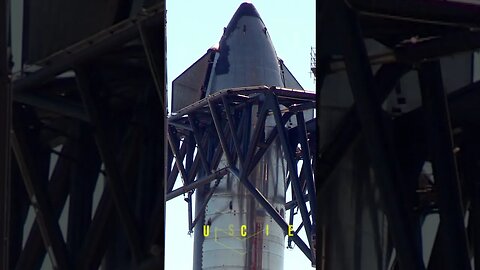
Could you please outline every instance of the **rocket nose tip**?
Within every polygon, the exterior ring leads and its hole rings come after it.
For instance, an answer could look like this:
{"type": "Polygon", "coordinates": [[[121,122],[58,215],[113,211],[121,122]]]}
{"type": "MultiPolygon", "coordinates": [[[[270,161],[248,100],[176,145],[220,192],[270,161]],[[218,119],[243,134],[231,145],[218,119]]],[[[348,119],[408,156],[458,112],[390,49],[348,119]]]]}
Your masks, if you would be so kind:
{"type": "Polygon", "coordinates": [[[256,9],[252,3],[250,2],[252,1],[247,1],[249,2],[243,2],[239,7],[236,13],[239,15],[254,15],[258,16],[258,13],[256,9]]]}
{"type": "Polygon", "coordinates": [[[233,32],[237,26],[238,21],[243,17],[255,17],[261,20],[260,16],[253,4],[247,2],[243,2],[239,7],[233,16],[228,25],[224,30],[224,36],[221,38],[223,39],[227,38],[231,32],[233,32]]]}

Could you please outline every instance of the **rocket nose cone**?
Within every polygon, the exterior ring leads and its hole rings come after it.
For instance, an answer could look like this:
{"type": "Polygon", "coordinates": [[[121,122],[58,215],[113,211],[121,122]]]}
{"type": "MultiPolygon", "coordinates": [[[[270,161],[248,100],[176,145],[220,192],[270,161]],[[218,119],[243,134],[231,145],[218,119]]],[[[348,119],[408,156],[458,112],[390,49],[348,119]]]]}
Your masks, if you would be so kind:
{"type": "Polygon", "coordinates": [[[255,17],[261,20],[260,16],[254,5],[250,3],[244,2],[239,7],[233,16],[226,29],[226,36],[233,31],[236,27],[238,22],[241,18],[246,16],[255,17]]]}
{"type": "Polygon", "coordinates": [[[283,86],[282,83],[278,61],[275,50],[271,41],[265,25],[255,7],[250,3],[242,3],[236,11],[224,32],[220,41],[212,72],[207,89],[207,95],[222,89],[234,87],[242,87],[262,85],[277,86],[283,86]]]}
{"type": "Polygon", "coordinates": [[[252,3],[244,2],[239,7],[236,12],[240,16],[256,16],[258,17],[259,15],[256,9],[252,3]]]}

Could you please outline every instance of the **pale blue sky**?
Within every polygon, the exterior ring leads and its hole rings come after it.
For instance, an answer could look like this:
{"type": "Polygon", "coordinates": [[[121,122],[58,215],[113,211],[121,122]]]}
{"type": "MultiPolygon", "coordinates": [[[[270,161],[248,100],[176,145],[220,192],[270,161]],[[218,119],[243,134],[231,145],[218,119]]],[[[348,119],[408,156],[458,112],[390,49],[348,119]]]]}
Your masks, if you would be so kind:
{"type": "MultiPolygon", "coordinates": [[[[223,31],[238,7],[243,1],[234,0],[184,1],[167,0],[167,55],[168,91],[170,92],[172,81],[210,48],[219,41],[223,31]]],[[[283,59],[288,68],[306,90],[315,90],[315,84],[310,72],[310,48],[315,45],[315,1],[311,0],[299,1],[267,1],[252,1],[267,27],[278,56],[283,59]]],[[[191,270],[193,255],[193,236],[188,236],[187,204],[181,196],[168,202],[166,206],[166,236],[165,269],[170,270],[191,270]]],[[[297,247],[292,250],[286,249],[284,269],[313,269],[305,256],[297,247]]],[[[300,234],[306,243],[304,235],[300,234]]],[[[295,228],[299,225],[295,221],[295,228]]]]}

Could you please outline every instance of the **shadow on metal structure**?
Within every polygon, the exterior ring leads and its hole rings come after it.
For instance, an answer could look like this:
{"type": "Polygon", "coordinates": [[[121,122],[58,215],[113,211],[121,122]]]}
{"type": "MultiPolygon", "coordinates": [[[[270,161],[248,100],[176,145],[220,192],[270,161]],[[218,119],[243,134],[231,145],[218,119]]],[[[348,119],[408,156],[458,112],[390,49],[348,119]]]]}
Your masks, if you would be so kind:
{"type": "MultiPolygon", "coordinates": [[[[316,220],[315,213],[316,206],[314,182],[313,159],[316,147],[312,147],[316,128],[311,124],[315,119],[305,120],[304,112],[312,110],[315,106],[315,94],[303,91],[262,86],[264,87],[251,87],[222,90],[178,111],[168,119],[170,149],[173,165],[169,173],[169,182],[167,192],[167,201],[184,193],[190,194],[195,189],[207,187],[208,193],[200,209],[205,208],[219,181],[226,175],[231,175],[243,184],[243,185],[268,214],[280,227],[286,236],[289,231],[289,224],[284,220],[283,213],[279,213],[251,181],[248,176],[275,140],[279,138],[284,157],[287,161],[289,180],[293,192],[292,201],[287,203],[292,213],[297,206],[300,210],[302,223],[293,235],[289,237],[289,241],[293,241],[313,264],[315,257],[314,245],[316,220]],[[256,124],[251,136],[247,133],[253,105],[258,105],[258,112],[253,120],[256,124]],[[273,115],[275,126],[269,133],[265,133],[264,127],[268,115],[273,115]],[[174,182],[179,173],[183,181],[183,186],[173,190],[174,182]],[[297,126],[289,128],[285,125],[292,116],[296,116],[297,126]],[[308,239],[306,244],[298,235],[303,225],[308,239]],[[212,159],[208,159],[206,148],[209,144],[214,146],[212,159]],[[187,150],[195,146],[197,150],[187,163],[187,150]],[[222,155],[226,162],[220,163],[222,155]],[[216,180],[216,185],[210,184],[216,180]],[[310,209],[307,209],[307,201],[310,209]]],[[[191,206],[189,206],[190,231],[202,218],[204,211],[200,210],[197,216],[192,217],[191,206]]],[[[192,199],[185,200],[191,205],[192,199]]]]}
{"type": "MultiPolygon", "coordinates": [[[[145,1],[146,5],[136,14],[108,27],[89,37],[33,63],[39,69],[27,71],[10,83],[6,55],[5,25],[2,20],[0,83],[1,166],[2,184],[0,191],[1,227],[2,241],[0,247],[1,269],[39,269],[47,267],[53,269],[134,269],[151,261],[164,260],[164,223],[166,140],[163,134],[166,122],[165,93],[165,7],[163,1],[145,1]],[[10,152],[15,156],[9,165],[10,152]]],[[[60,44],[50,40],[50,49],[60,44]]],[[[3,1],[0,12],[7,15],[3,1]]],[[[131,11],[126,5],[122,11],[131,11]]]]}
{"type": "Polygon", "coordinates": [[[12,99],[9,60],[9,55],[7,52],[8,30],[8,8],[9,6],[7,0],[0,3],[0,91],[0,177],[1,181],[0,186],[0,255],[0,267],[3,269],[8,269],[10,262],[10,242],[11,208],[11,177],[10,173],[11,169],[10,134],[12,118],[12,99]]]}
{"type": "MultiPolygon", "coordinates": [[[[465,87],[451,89],[454,80],[441,73],[451,70],[443,57],[462,52],[467,54],[479,47],[478,30],[479,21],[473,10],[478,10],[478,6],[473,4],[420,2],[417,9],[416,1],[396,1],[381,3],[360,0],[344,1],[325,0],[318,4],[319,43],[316,48],[316,73],[318,86],[317,101],[318,150],[316,180],[319,222],[317,226],[317,244],[319,252],[316,265],[321,269],[424,269],[428,262],[428,269],[471,269],[478,247],[473,227],[476,221],[476,201],[475,184],[466,177],[471,165],[456,166],[458,156],[468,159],[457,146],[463,136],[467,135],[478,122],[478,113],[467,114],[467,109],[479,104],[479,99],[473,97],[478,91],[478,84],[469,79],[465,87]],[[413,108],[406,112],[393,108],[392,112],[387,111],[391,97],[399,94],[406,81],[413,88],[405,90],[418,96],[418,109],[413,108]],[[425,217],[433,213],[440,213],[440,224],[435,243],[426,243],[422,230],[425,217]],[[428,184],[422,183],[424,162],[433,165],[433,178],[428,184]],[[351,96],[339,97],[348,90],[337,90],[336,96],[327,92],[336,88],[349,88],[351,96]],[[425,246],[433,245],[430,260],[424,258],[425,246]],[[419,74],[419,79],[412,79],[411,73],[419,74]],[[442,79],[448,83],[450,90],[442,85],[442,79]],[[368,54],[377,49],[381,54],[368,54]],[[467,183],[472,191],[464,190],[467,183]],[[465,224],[467,216],[469,225],[465,224]],[[414,10],[406,9],[415,6],[414,10]]],[[[405,98],[398,98],[398,104],[405,104],[405,98]]]]}

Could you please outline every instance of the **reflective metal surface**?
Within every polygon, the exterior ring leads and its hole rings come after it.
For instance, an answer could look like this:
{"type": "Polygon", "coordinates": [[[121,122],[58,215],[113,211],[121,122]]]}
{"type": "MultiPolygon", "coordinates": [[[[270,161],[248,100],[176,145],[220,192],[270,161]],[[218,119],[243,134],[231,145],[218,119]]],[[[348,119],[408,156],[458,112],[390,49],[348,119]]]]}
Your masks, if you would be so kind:
{"type": "MultiPolygon", "coordinates": [[[[283,270],[284,243],[284,234],[281,229],[237,179],[230,175],[223,177],[206,207],[204,220],[195,227],[194,269],[270,269],[283,270]],[[204,231],[203,224],[209,224],[208,230],[204,231]]],[[[238,9],[225,31],[220,43],[219,49],[215,58],[207,90],[207,95],[226,88],[261,85],[274,86],[283,86],[278,59],[269,37],[268,32],[253,5],[244,3],[238,9]]],[[[249,176],[251,182],[284,217],[285,211],[285,185],[286,164],[279,142],[274,142],[249,176]]],[[[253,132],[258,107],[252,106],[250,136],[253,132]]],[[[196,192],[197,199],[196,203],[197,211],[204,199],[205,192],[200,189],[196,192]]],[[[274,125],[273,116],[268,116],[265,128],[265,134],[269,133],[274,125]]],[[[227,165],[224,157],[221,162],[227,165]]]]}
{"type": "Polygon", "coordinates": [[[258,85],[277,86],[283,86],[280,74],[279,62],[275,51],[269,36],[268,31],[255,8],[250,4],[244,3],[238,9],[224,32],[222,36],[207,90],[207,95],[219,90],[233,87],[254,86],[258,85]]]}

